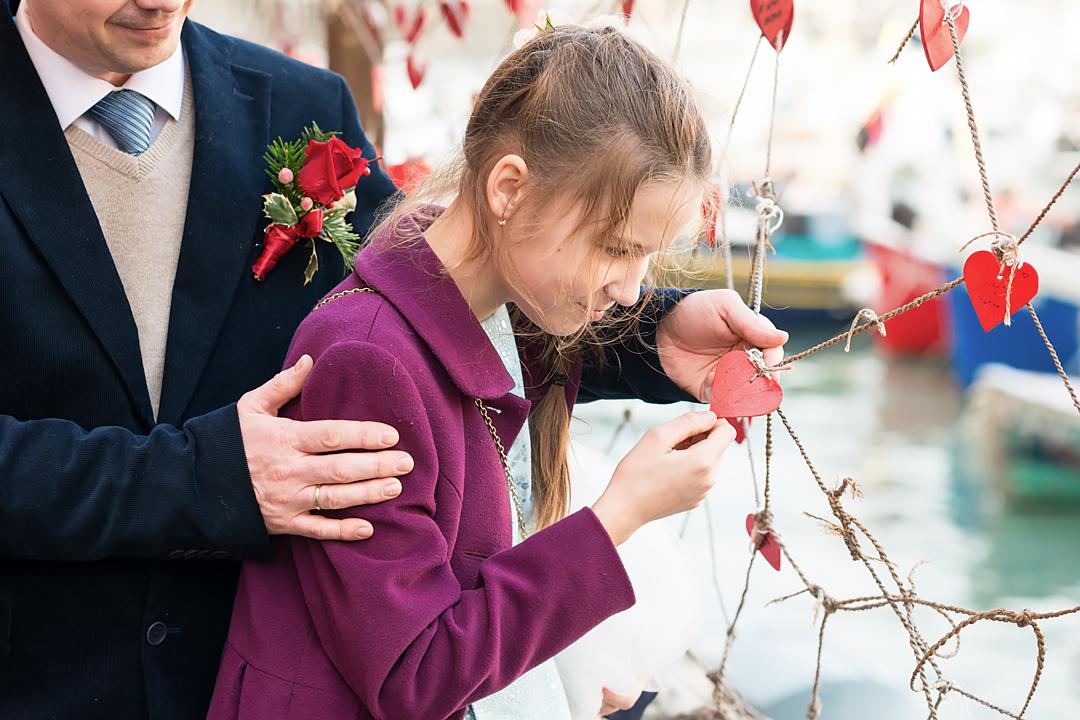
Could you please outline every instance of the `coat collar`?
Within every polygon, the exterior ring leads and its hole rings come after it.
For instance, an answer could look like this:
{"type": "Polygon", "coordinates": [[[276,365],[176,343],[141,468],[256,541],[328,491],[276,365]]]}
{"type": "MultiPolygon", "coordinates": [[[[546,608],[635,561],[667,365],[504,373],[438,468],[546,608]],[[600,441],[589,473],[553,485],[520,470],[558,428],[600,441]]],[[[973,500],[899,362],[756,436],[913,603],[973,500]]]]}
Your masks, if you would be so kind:
{"type": "Polygon", "coordinates": [[[513,389],[513,381],[497,352],[453,280],[422,234],[427,225],[406,217],[395,228],[383,229],[357,257],[356,272],[362,282],[379,293],[404,317],[444,367],[454,383],[464,395],[489,400],[503,397],[513,389]]]}

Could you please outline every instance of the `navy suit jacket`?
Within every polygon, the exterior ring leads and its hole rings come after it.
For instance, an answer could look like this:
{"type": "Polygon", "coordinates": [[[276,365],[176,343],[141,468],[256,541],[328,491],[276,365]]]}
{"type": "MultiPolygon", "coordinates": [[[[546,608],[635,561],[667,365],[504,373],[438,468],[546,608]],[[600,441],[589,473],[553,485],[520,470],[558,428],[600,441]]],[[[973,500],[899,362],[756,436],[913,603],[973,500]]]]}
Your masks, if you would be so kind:
{"type": "MultiPolygon", "coordinates": [[[[155,424],[143,372],[137,331],[122,285],[72,155],[12,19],[18,0],[0,0],[0,332],[0,718],[195,718],[205,715],[228,625],[240,559],[265,559],[272,552],[248,473],[234,401],[279,370],[294,330],[316,301],[343,278],[345,268],[333,247],[319,242],[320,270],[311,285],[301,283],[307,253],[290,252],[262,284],[253,281],[249,269],[262,248],[261,195],[270,190],[261,157],[269,140],[295,137],[310,123],[342,131],[344,140],[373,159],[348,88],[340,77],[187,21],[181,38],[194,89],[196,139],[187,214],[173,295],[159,415],[155,424]]],[[[587,370],[581,399],[635,396],[662,403],[687,397],[656,372],[656,354],[635,340],[608,352],[617,362],[587,370]]],[[[360,233],[371,227],[378,206],[397,192],[383,170],[361,180],[353,223],[360,233]]],[[[661,294],[649,316],[658,318],[679,296],[661,294]]]]}

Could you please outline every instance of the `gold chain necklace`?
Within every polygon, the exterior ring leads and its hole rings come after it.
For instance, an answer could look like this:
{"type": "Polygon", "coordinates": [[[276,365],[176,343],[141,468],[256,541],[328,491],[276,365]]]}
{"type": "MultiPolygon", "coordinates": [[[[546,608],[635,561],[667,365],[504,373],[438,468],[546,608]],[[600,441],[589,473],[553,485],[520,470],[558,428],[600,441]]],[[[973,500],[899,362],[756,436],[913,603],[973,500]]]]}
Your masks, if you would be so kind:
{"type": "MultiPolygon", "coordinates": [[[[480,398],[475,398],[474,403],[478,409],[492,438],[502,465],[516,518],[520,536],[523,541],[528,535],[524,515],[516,483],[509,465],[506,450],[485,405],[480,398]]],[[[347,289],[330,295],[323,299],[313,308],[312,312],[318,310],[331,302],[356,293],[366,293],[375,294],[374,289],[367,287],[347,289]]]]}

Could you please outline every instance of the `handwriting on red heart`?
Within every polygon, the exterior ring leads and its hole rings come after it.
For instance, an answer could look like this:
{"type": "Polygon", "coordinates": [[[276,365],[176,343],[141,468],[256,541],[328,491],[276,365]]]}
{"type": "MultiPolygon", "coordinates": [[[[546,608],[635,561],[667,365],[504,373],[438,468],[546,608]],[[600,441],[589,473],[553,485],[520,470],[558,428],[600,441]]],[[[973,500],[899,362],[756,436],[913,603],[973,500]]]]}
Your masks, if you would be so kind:
{"type": "Polygon", "coordinates": [[[768,532],[764,533],[763,537],[757,533],[757,526],[754,514],[749,514],[746,519],[746,530],[757,546],[757,549],[771,566],[778,571],[781,569],[781,549],[772,534],[768,532]]]}
{"type": "Polygon", "coordinates": [[[778,409],[783,397],[783,392],[779,384],[768,375],[759,374],[747,352],[742,350],[732,350],[721,357],[717,364],[712,389],[711,409],[718,417],[731,418],[746,418],[768,414],[778,409]]]}
{"type": "Polygon", "coordinates": [[[973,253],[965,262],[963,274],[969,297],[984,331],[989,331],[1005,320],[1006,312],[1006,294],[1012,273],[1012,290],[1009,295],[1008,312],[1012,314],[1024,307],[1038,293],[1038,275],[1031,263],[1024,263],[1018,267],[1007,266],[999,273],[1001,262],[993,252],[983,250],[973,253]]]}
{"type": "Polygon", "coordinates": [[[407,57],[406,66],[408,76],[413,89],[417,89],[422,82],[427,69],[425,65],[420,65],[412,54],[407,57]]]}
{"type": "MultiPolygon", "coordinates": [[[[936,71],[947,63],[954,53],[951,33],[945,17],[946,10],[942,5],[942,0],[921,0],[919,23],[922,43],[927,60],[932,71],[936,71]]],[[[948,9],[954,16],[958,45],[962,43],[966,34],[970,19],[970,11],[964,3],[957,14],[956,5],[948,9]]]]}
{"type": "Polygon", "coordinates": [[[464,38],[464,28],[469,16],[470,7],[467,0],[441,0],[440,7],[444,17],[451,32],[454,36],[460,39],[464,38]]]}
{"type": "Polygon", "coordinates": [[[790,37],[794,13],[793,0],[750,0],[753,16],[762,33],[771,45],[779,52],[790,37]]]}

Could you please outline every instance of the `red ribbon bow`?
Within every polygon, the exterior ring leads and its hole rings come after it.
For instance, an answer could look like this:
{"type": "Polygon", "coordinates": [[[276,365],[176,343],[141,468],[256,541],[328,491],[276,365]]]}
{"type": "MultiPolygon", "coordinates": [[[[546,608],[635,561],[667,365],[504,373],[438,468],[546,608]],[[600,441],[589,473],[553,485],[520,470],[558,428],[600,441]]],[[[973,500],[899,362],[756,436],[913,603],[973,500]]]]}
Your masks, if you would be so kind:
{"type": "Polygon", "coordinates": [[[302,216],[294,226],[287,226],[280,224],[270,224],[266,229],[265,233],[263,250],[258,259],[252,267],[252,272],[256,280],[261,282],[287,252],[302,238],[313,238],[321,235],[323,223],[323,210],[315,209],[302,216]]]}

